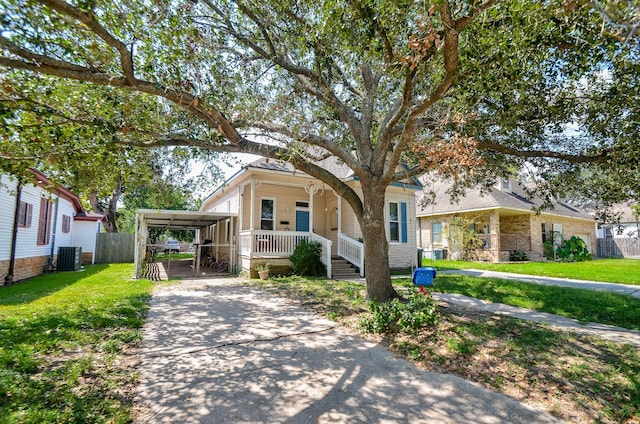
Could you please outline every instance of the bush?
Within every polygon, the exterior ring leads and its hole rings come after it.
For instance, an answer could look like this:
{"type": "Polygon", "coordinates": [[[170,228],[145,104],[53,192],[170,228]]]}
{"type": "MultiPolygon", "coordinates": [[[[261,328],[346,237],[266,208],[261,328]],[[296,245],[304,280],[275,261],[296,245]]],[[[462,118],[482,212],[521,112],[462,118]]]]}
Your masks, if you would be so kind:
{"type": "Polygon", "coordinates": [[[516,250],[510,252],[509,261],[519,262],[522,261],[527,261],[529,260],[528,256],[525,252],[516,250]]]}
{"type": "Polygon", "coordinates": [[[299,242],[290,258],[292,265],[293,271],[296,275],[305,276],[319,276],[324,275],[324,267],[320,260],[322,249],[321,243],[315,242],[308,242],[304,239],[299,242]]]}
{"type": "Polygon", "coordinates": [[[397,332],[414,333],[425,326],[433,326],[438,322],[439,316],[437,309],[430,294],[423,294],[412,292],[405,302],[395,299],[391,302],[381,303],[372,301],[369,305],[372,314],[363,316],[360,321],[360,330],[364,333],[392,333],[397,332]]]}
{"type": "Polygon", "coordinates": [[[574,236],[569,239],[563,241],[556,251],[557,258],[565,262],[579,262],[593,259],[592,256],[589,252],[586,244],[581,238],[574,236]]]}

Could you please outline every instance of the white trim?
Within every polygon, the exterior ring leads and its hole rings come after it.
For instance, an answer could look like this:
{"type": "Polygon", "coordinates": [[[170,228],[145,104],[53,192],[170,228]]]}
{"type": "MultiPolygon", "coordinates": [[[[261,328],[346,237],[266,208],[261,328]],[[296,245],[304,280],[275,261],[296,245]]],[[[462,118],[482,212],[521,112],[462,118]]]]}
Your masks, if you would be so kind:
{"type": "MultiPolygon", "coordinates": [[[[517,212],[527,214],[535,214],[531,209],[509,208],[490,206],[491,207],[481,208],[465,209],[453,210],[445,212],[431,213],[416,214],[416,218],[428,218],[445,216],[466,213],[486,211],[508,212],[517,212]]],[[[539,216],[544,216],[544,215],[581,220],[591,222],[595,222],[593,218],[580,217],[552,212],[547,210],[542,210],[539,216]]]]}
{"type": "Polygon", "coordinates": [[[401,245],[401,226],[400,205],[400,201],[387,201],[385,209],[385,232],[387,236],[388,243],[391,245],[401,245]],[[396,240],[391,240],[391,223],[390,206],[392,203],[396,204],[397,210],[397,221],[393,221],[398,225],[397,231],[398,239],[396,240]]]}

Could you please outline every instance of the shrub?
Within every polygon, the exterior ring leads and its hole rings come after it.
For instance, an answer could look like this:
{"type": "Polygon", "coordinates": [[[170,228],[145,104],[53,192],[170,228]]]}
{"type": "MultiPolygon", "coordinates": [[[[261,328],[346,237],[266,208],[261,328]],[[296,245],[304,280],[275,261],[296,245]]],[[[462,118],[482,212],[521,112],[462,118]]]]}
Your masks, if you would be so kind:
{"type": "Polygon", "coordinates": [[[561,245],[557,248],[556,253],[558,259],[567,262],[579,262],[593,259],[592,256],[589,252],[586,244],[581,238],[574,236],[569,239],[563,241],[561,245]]]}
{"type": "Polygon", "coordinates": [[[321,244],[317,242],[308,242],[304,239],[299,242],[290,258],[292,264],[293,272],[298,275],[305,276],[320,276],[324,274],[324,269],[320,259],[322,248],[321,244]]]}
{"type": "Polygon", "coordinates": [[[525,252],[517,250],[513,251],[511,251],[510,254],[509,261],[519,262],[520,261],[527,261],[529,260],[528,256],[525,252]]]}
{"type": "Polygon", "coordinates": [[[369,305],[372,314],[363,316],[360,321],[360,330],[364,333],[390,333],[399,332],[414,333],[425,326],[434,325],[438,322],[439,316],[437,309],[430,294],[423,294],[412,292],[405,302],[395,299],[390,302],[382,303],[372,301],[369,305]]]}

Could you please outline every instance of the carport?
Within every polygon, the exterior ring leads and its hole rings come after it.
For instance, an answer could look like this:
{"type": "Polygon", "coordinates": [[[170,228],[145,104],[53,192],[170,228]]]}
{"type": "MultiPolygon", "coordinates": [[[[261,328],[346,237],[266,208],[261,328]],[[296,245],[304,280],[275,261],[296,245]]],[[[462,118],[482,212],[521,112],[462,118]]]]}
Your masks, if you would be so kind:
{"type": "Polygon", "coordinates": [[[229,270],[233,271],[235,267],[236,238],[234,234],[230,235],[227,240],[221,241],[220,235],[220,221],[230,221],[230,228],[235,228],[236,215],[228,213],[197,212],[192,211],[138,209],[136,213],[135,230],[135,256],[134,260],[135,270],[134,278],[142,278],[146,268],[149,249],[152,245],[148,239],[148,232],[150,228],[168,229],[195,230],[193,272],[194,276],[200,274],[201,254],[203,248],[213,249],[226,248],[229,253],[229,270]],[[207,240],[207,244],[203,244],[202,234],[211,226],[215,226],[212,240],[207,240]]]}

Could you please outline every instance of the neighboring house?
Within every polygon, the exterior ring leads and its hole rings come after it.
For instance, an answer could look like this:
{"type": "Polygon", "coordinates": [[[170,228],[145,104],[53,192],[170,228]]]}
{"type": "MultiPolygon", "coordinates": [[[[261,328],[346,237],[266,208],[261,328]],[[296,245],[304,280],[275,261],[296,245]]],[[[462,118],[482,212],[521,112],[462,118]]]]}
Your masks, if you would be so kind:
{"type": "Polygon", "coordinates": [[[592,216],[587,213],[561,202],[554,202],[553,209],[536,214],[532,209],[542,204],[541,199],[528,199],[523,187],[514,180],[501,180],[487,193],[481,193],[480,189],[471,189],[456,203],[452,203],[446,191],[451,185],[445,182],[434,183],[435,203],[423,206],[423,195],[417,196],[418,244],[429,251],[434,250],[437,255],[447,256],[451,259],[462,259],[462,246],[451,245],[449,221],[455,217],[462,217],[473,222],[473,228],[482,240],[483,246],[475,251],[475,259],[484,261],[497,262],[509,261],[511,251],[525,252],[530,260],[544,260],[544,243],[549,242],[558,245],[561,240],[577,236],[584,240],[590,252],[596,252],[595,222],[592,216]]]}
{"type": "Polygon", "coordinates": [[[599,224],[596,230],[597,238],[600,239],[606,239],[640,237],[640,215],[633,209],[638,203],[634,201],[627,201],[612,205],[611,212],[617,221],[614,223],[605,223],[599,224]]]}
{"type": "MultiPolygon", "coordinates": [[[[289,258],[298,242],[303,239],[320,242],[323,247],[322,259],[330,276],[337,276],[337,257],[346,259],[364,276],[364,264],[362,236],[358,221],[350,206],[328,186],[321,181],[295,169],[287,162],[262,158],[253,162],[234,175],[203,202],[200,211],[231,214],[229,218],[200,233],[201,241],[206,241],[215,246],[215,255],[232,255],[231,263],[236,264],[243,270],[251,270],[258,263],[268,263],[274,266],[290,266],[289,258]]],[[[415,267],[417,262],[415,232],[415,192],[423,187],[414,180],[404,183],[392,184],[387,190],[384,208],[386,221],[385,230],[389,244],[389,257],[391,266],[395,268],[406,268],[415,267]]],[[[339,165],[332,159],[327,159],[320,164],[360,193],[360,183],[348,167],[339,165]]]]}
{"type": "Polygon", "coordinates": [[[64,187],[56,186],[41,172],[32,169],[33,181],[19,186],[17,179],[9,175],[0,175],[0,270],[1,284],[8,284],[38,275],[55,266],[59,247],[82,247],[82,263],[92,263],[95,246],[96,235],[100,230],[100,226],[103,216],[85,213],[77,196],[64,187]]]}
{"type": "Polygon", "coordinates": [[[611,209],[611,214],[616,222],[612,223],[599,223],[596,228],[597,240],[597,249],[599,257],[615,257],[636,258],[640,258],[640,216],[635,209],[637,204],[635,201],[627,201],[613,205],[611,209]]]}

